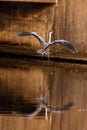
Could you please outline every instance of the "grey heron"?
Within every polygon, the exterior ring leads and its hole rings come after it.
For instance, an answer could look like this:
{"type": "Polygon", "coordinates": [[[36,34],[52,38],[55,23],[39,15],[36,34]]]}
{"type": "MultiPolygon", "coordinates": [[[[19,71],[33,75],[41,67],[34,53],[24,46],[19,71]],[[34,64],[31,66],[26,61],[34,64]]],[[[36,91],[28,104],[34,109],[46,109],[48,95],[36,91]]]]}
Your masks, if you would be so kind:
{"type": "Polygon", "coordinates": [[[20,36],[25,36],[32,35],[37,38],[42,46],[42,49],[37,50],[37,53],[44,55],[45,54],[46,56],[47,54],[49,58],[50,50],[49,51],[50,47],[58,43],[59,44],[63,45],[64,46],[68,49],[73,53],[79,52],[78,51],[72,44],[65,40],[57,40],[51,41],[51,38],[53,31],[50,31],[49,34],[49,41],[48,42],[44,42],[46,41],[39,35],[35,32],[19,32],[15,35],[20,36]]]}
{"type": "MultiPolygon", "coordinates": [[[[23,36],[27,36],[30,35],[36,37],[39,41],[43,49],[45,46],[46,44],[47,46],[47,42],[45,42],[45,40],[39,35],[35,32],[19,32],[15,34],[17,35],[15,36],[21,36],[19,37],[23,36]]],[[[48,55],[50,54],[49,49],[50,48],[46,49],[42,54],[41,49],[37,50],[37,53],[40,54],[45,55],[43,54],[48,55]]],[[[49,39],[48,43],[51,42],[51,36],[53,32],[54,31],[50,31],[49,34],[49,39]]]]}

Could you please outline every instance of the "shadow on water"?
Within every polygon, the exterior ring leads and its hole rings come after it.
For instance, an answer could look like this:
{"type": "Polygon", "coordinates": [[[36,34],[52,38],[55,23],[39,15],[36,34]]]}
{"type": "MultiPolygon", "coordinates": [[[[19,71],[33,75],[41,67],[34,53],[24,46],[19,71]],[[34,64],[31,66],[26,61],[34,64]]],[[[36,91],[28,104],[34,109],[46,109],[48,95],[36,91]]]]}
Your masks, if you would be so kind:
{"type": "Polygon", "coordinates": [[[15,127],[17,129],[25,130],[24,129],[26,124],[26,130],[28,129],[33,130],[35,127],[39,130],[71,130],[69,129],[76,130],[85,130],[87,127],[87,122],[86,124],[87,118],[87,66],[85,65],[73,64],[65,63],[59,63],[61,62],[56,63],[49,61],[48,62],[50,63],[48,63],[44,61],[37,61],[25,59],[12,59],[5,57],[7,58],[2,57],[4,58],[0,58],[0,110],[0,114],[1,114],[0,118],[1,122],[3,118],[4,125],[6,122],[6,120],[10,123],[11,120],[11,126],[7,128],[7,130],[11,128],[11,127],[15,127]],[[74,106],[70,109],[69,110],[62,113],[52,113],[50,112],[48,116],[49,116],[48,120],[45,120],[43,116],[45,112],[46,111],[42,111],[39,115],[41,115],[42,116],[37,116],[38,118],[33,119],[33,118],[30,120],[24,117],[17,117],[13,116],[9,117],[5,114],[10,113],[15,110],[20,111],[24,113],[30,113],[35,110],[36,110],[38,104],[35,99],[40,96],[44,97],[48,99],[48,103],[54,108],[58,108],[70,102],[74,102],[74,106]],[[4,117],[2,116],[2,112],[5,116],[4,117]],[[15,121],[15,126],[14,125],[14,119],[15,121]],[[5,117],[5,122],[4,120],[5,117]],[[32,124],[34,123],[35,125],[32,124]]]}

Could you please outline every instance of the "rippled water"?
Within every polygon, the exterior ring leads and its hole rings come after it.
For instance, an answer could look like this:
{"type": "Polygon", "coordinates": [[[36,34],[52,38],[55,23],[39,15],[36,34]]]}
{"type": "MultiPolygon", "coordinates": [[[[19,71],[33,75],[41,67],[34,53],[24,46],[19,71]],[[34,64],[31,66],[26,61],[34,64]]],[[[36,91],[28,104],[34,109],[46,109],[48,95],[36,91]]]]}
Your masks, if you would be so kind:
{"type": "Polygon", "coordinates": [[[3,130],[31,130],[35,129],[42,130],[86,130],[87,124],[86,126],[87,116],[87,66],[85,65],[74,64],[68,63],[59,63],[61,62],[56,63],[49,61],[46,62],[41,60],[39,61],[36,60],[8,58],[2,57],[4,58],[0,58],[0,123],[0,129],[3,130]],[[74,102],[74,106],[70,109],[69,110],[62,113],[58,113],[56,114],[49,112],[48,116],[48,120],[45,119],[45,112],[43,109],[41,112],[38,116],[31,118],[33,119],[28,119],[27,117],[14,115],[13,116],[12,111],[21,111],[24,113],[30,113],[35,110],[38,104],[38,103],[35,99],[41,96],[48,99],[48,104],[55,108],[58,108],[70,102],[74,102]]]}

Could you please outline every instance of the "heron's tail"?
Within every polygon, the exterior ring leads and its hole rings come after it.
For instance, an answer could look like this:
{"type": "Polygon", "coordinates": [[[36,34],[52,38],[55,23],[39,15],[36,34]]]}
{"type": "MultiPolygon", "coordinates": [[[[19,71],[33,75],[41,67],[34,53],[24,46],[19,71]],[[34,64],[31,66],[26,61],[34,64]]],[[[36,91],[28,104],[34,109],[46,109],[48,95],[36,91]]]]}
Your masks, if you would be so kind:
{"type": "Polygon", "coordinates": [[[45,55],[49,55],[50,54],[49,49],[49,48],[45,49],[41,49],[37,50],[37,53],[40,54],[45,55]]]}
{"type": "Polygon", "coordinates": [[[40,49],[36,51],[38,52],[36,53],[41,54],[45,54],[45,50],[41,49],[40,49]]]}

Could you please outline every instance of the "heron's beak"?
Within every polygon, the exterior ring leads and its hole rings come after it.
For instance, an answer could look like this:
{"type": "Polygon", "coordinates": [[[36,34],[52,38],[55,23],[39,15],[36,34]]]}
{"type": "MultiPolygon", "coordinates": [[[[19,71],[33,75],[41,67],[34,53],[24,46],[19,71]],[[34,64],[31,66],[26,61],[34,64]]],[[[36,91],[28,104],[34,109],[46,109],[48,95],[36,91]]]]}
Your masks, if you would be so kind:
{"type": "Polygon", "coordinates": [[[53,33],[53,30],[50,30],[50,33],[53,33]]]}

